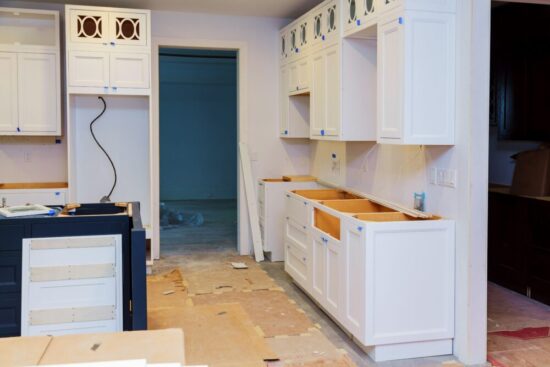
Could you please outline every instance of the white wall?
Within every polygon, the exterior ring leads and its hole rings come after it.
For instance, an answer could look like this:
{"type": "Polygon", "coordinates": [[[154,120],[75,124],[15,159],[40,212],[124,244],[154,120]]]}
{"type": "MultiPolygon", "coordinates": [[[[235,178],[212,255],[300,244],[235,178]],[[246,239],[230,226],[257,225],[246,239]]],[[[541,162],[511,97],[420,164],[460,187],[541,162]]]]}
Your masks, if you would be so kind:
{"type": "Polygon", "coordinates": [[[537,149],[540,143],[536,142],[503,140],[498,140],[498,132],[496,127],[491,127],[490,132],[489,157],[489,182],[491,183],[511,186],[515,166],[515,162],[510,156],[523,151],[537,149]]]}

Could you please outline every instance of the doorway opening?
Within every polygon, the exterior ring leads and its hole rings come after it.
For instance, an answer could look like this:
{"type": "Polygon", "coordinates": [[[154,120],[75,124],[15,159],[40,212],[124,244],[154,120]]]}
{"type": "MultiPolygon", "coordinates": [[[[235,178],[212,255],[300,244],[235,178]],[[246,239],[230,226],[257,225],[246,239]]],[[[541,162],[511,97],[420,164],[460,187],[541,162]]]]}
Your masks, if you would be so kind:
{"type": "Polygon", "coordinates": [[[548,108],[550,76],[550,33],[547,28],[550,21],[550,5],[493,1],[491,15],[491,71],[489,161],[488,276],[488,359],[494,365],[508,367],[527,365],[534,367],[546,367],[550,358],[550,235],[547,229],[550,222],[550,125],[548,118],[548,108]]]}
{"type": "Polygon", "coordinates": [[[160,47],[159,52],[159,120],[160,190],[160,245],[164,254],[179,254],[192,251],[237,250],[238,219],[237,201],[238,197],[238,162],[237,158],[238,124],[238,64],[237,51],[160,47]]]}

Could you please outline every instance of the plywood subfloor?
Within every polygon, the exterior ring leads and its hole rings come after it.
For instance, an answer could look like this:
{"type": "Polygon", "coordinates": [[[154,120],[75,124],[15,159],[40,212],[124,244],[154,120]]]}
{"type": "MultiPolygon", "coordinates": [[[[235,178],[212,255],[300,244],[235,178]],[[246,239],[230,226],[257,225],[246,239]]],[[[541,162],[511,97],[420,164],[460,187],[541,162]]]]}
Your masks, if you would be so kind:
{"type": "Polygon", "coordinates": [[[343,353],[339,350],[317,329],[310,329],[308,332],[301,335],[284,337],[276,337],[266,339],[268,344],[286,365],[296,365],[302,363],[310,363],[322,361],[330,361],[334,362],[341,359],[343,353]]]}
{"type": "Polygon", "coordinates": [[[276,284],[263,270],[255,268],[243,269],[235,269],[232,268],[228,269],[216,270],[191,273],[185,275],[185,280],[188,285],[188,293],[193,295],[216,293],[231,291],[254,290],[264,290],[277,288],[276,284]]]}
{"type": "Polygon", "coordinates": [[[299,309],[294,302],[291,301],[285,293],[281,291],[260,290],[255,292],[226,292],[222,294],[211,294],[192,297],[192,302],[196,305],[212,304],[237,303],[241,305],[250,317],[254,324],[260,327],[265,337],[271,337],[283,335],[298,335],[307,332],[310,328],[314,327],[313,323],[308,319],[303,310],[299,309]]]}

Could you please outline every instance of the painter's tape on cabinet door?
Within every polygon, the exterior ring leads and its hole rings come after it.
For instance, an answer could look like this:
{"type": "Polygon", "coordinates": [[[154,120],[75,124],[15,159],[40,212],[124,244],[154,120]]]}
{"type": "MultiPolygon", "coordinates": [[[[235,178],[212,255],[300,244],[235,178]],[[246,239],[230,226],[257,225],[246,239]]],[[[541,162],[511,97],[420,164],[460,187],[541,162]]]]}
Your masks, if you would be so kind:
{"type": "Polygon", "coordinates": [[[30,269],[30,278],[31,282],[42,282],[51,281],[72,280],[86,279],[99,278],[110,278],[115,277],[115,264],[109,264],[85,265],[68,266],[45,267],[34,267],[30,269]]]}
{"type": "Polygon", "coordinates": [[[30,248],[33,250],[58,249],[75,248],[102,247],[115,247],[115,238],[110,236],[99,236],[97,237],[76,237],[58,238],[54,238],[32,239],[30,248]]]}
{"type": "Polygon", "coordinates": [[[37,325],[60,324],[82,322],[86,322],[106,320],[114,320],[116,316],[116,308],[113,304],[106,306],[87,307],[77,308],[54,309],[40,310],[33,310],[29,312],[30,325],[34,326],[37,325]]]}

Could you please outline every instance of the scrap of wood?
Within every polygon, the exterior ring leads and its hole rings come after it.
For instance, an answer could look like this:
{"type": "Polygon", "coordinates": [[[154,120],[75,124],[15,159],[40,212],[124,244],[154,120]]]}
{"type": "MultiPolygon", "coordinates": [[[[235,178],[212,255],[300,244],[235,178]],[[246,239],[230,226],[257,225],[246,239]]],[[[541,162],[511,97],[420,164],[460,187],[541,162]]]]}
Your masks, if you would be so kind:
{"type": "Polygon", "coordinates": [[[232,267],[235,269],[248,269],[248,267],[245,263],[241,262],[231,262],[232,267]]]}
{"type": "Polygon", "coordinates": [[[248,209],[249,220],[252,233],[253,246],[255,258],[258,263],[264,260],[264,256],[263,249],[257,204],[257,200],[255,188],[253,181],[251,164],[249,156],[248,147],[243,142],[239,142],[239,148],[241,165],[243,176],[243,180],[245,184],[245,191],[248,209]]]}
{"type": "Polygon", "coordinates": [[[259,336],[252,322],[242,307],[237,304],[222,304],[220,305],[196,305],[192,307],[167,309],[163,310],[154,310],[148,313],[148,325],[150,329],[162,329],[166,327],[178,327],[186,331],[185,346],[186,356],[188,364],[206,364],[211,367],[225,367],[232,366],[265,367],[265,360],[277,360],[277,356],[266,343],[264,338],[259,336]]]}
{"type": "Polygon", "coordinates": [[[153,331],[139,331],[112,333],[86,334],[57,336],[53,337],[51,342],[39,365],[102,362],[107,361],[144,359],[151,363],[171,363],[175,362],[185,364],[185,357],[183,347],[183,333],[181,329],[169,329],[153,331]],[[99,348],[93,347],[100,344],[99,348]]]}

